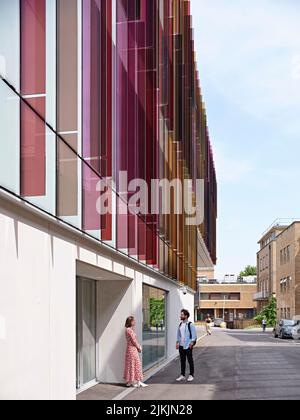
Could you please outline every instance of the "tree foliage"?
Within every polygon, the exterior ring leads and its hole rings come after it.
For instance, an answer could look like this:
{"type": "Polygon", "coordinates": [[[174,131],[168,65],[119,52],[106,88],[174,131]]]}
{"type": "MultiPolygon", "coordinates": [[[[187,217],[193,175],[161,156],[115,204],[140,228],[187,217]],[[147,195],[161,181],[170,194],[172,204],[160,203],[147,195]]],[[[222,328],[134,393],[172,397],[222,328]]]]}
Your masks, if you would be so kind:
{"type": "Polygon", "coordinates": [[[274,327],[276,326],[277,318],[277,301],[275,297],[273,297],[268,306],[266,306],[262,312],[255,318],[256,321],[262,324],[262,322],[265,318],[269,327],[274,327]]]}
{"type": "Polygon", "coordinates": [[[160,325],[161,322],[164,322],[165,316],[165,300],[163,299],[159,299],[151,298],[150,301],[150,322],[151,326],[155,327],[156,325],[160,325]]]}
{"type": "Polygon", "coordinates": [[[249,265],[244,269],[245,270],[241,272],[239,276],[240,277],[256,276],[257,274],[257,268],[254,266],[249,265]]]}

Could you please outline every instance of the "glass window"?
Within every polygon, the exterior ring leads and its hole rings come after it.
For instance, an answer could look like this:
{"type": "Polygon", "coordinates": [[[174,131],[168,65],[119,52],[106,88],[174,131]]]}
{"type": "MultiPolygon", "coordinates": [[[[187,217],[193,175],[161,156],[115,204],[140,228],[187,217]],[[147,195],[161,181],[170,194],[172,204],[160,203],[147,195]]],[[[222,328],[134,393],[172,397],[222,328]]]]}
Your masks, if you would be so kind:
{"type": "Polygon", "coordinates": [[[46,85],[46,4],[45,0],[22,0],[20,4],[21,6],[21,89],[23,95],[45,95],[46,85]]]}
{"type": "Polygon", "coordinates": [[[290,246],[288,246],[287,249],[287,262],[290,262],[290,246]]]}
{"type": "MultiPolygon", "coordinates": [[[[283,325],[288,326],[293,326],[297,324],[297,322],[293,320],[285,319],[283,323],[283,325]]],[[[285,318],[289,318],[290,314],[290,309],[284,309],[284,312],[285,318]]]]}
{"type": "Polygon", "coordinates": [[[202,300],[221,301],[225,299],[226,300],[240,300],[241,296],[240,297],[240,293],[202,293],[201,296],[201,300],[202,300]]]}
{"type": "Polygon", "coordinates": [[[78,159],[76,155],[68,145],[73,146],[73,151],[77,145],[77,134],[74,135],[64,136],[65,143],[59,138],[57,138],[58,175],[57,179],[58,195],[58,199],[57,204],[58,214],[60,217],[73,216],[77,215],[78,211],[78,184],[77,184],[79,168],[78,159]]]}
{"type": "MultiPolygon", "coordinates": [[[[57,131],[67,144],[69,144],[75,152],[79,152],[78,136],[78,41],[77,2],[70,0],[62,0],[57,3],[57,131]]],[[[78,199],[80,184],[80,167],[72,152],[60,141],[58,149],[58,161],[57,163],[59,175],[58,182],[58,216],[72,224],[80,228],[79,215],[79,204],[78,199]]]]}
{"type": "Polygon", "coordinates": [[[1,19],[0,32],[0,76],[4,78],[19,92],[20,88],[20,7],[19,0],[0,0],[0,16],[4,18],[1,19]]]}
{"type": "Polygon", "coordinates": [[[46,0],[22,0],[20,4],[21,16],[20,22],[21,38],[21,92],[23,99],[21,106],[21,195],[41,208],[53,212],[55,208],[54,198],[55,170],[55,138],[54,133],[49,134],[45,123],[46,115],[46,0]]]}
{"type": "Polygon", "coordinates": [[[46,128],[44,120],[45,114],[45,98],[33,98],[28,101],[28,104],[22,101],[21,106],[21,195],[24,197],[31,197],[46,196],[46,128]],[[32,108],[38,111],[37,112],[33,112],[32,108]]]}
{"type": "Polygon", "coordinates": [[[19,97],[8,88],[2,80],[0,80],[0,125],[1,129],[0,144],[1,149],[0,156],[0,185],[14,193],[19,194],[19,181],[20,175],[19,164],[20,148],[19,144],[20,122],[20,102],[19,97]]]}
{"type": "Polygon", "coordinates": [[[254,310],[252,309],[239,309],[237,312],[237,318],[241,320],[253,319],[254,315],[254,310]]]}
{"type": "Polygon", "coordinates": [[[143,369],[146,370],[150,368],[162,360],[166,358],[166,297],[167,295],[165,291],[147,285],[143,285],[143,369]]]}
{"type": "Polygon", "coordinates": [[[84,385],[96,380],[96,335],[97,301],[96,303],[97,286],[95,281],[78,278],[77,283],[76,303],[77,303],[77,353],[77,389],[81,389],[84,385]]]}
{"type": "Polygon", "coordinates": [[[55,214],[55,207],[56,189],[55,185],[56,179],[56,150],[55,133],[46,126],[43,114],[45,110],[45,102],[43,98],[34,98],[21,101],[21,120],[20,124],[21,128],[20,132],[21,136],[20,161],[21,183],[21,196],[25,198],[34,205],[52,214],[55,214]]]}
{"type": "Polygon", "coordinates": [[[233,293],[229,295],[229,299],[232,300],[240,300],[241,296],[240,298],[240,293],[233,293]]]}
{"type": "Polygon", "coordinates": [[[128,2],[128,20],[131,21],[135,21],[140,19],[141,8],[141,4],[140,0],[130,0],[132,1],[128,2]]]}
{"type": "Polygon", "coordinates": [[[78,93],[77,89],[78,81],[78,71],[77,67],[78,57],[78,42],[77,35],[78,31],[77,22],[77,4],[72,0],[62,0],[57,3],[57,92],[57,125],[59,133],[77,133],[78,129],[78,93]]]}
{"type": "MultiPolygon", "coordinates": [[[[83,18],[82,22],[83,38],[83,76],[82,84],[83,122],[83,158],[88,161],[91,167],[105,179],[110,179],[112,175],[112,164],[113,160],[112,153],[113,123],[113,49],[111,40],[112,28],[112,2],[89,0],[83,0],[83,18]]],[[[113,241],[113,231],[112,218],[110,214],[101,215],[101,227],[95,212],[90,212],[90,200],[92,199],[89,188],[94,188],[94,176],[90,169],[83,168],[84,191],[83,204],[83,221],[84,229],[93,231],[93,234],[105,241],[113,241]]],[[[64,77],[69,78],[67,70],[64,77]]],[[[119,248],[128,249],[127,245],[119,248]]],[[[64,35],[61,40],[65,43],[64,35]]]]}

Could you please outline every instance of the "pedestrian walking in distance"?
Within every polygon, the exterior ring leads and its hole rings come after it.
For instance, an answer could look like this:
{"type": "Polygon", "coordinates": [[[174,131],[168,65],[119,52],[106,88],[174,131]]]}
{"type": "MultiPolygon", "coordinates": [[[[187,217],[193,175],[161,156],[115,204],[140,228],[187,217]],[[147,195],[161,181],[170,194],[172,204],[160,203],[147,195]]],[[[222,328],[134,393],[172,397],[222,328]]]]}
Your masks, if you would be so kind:
{"type": "Polygon", "coordinates": [[[206,327],[206,331],[209,336],[213,335],[212,334],[211,328],[212,320],[209,314],[208,314],[205,321],[206,327]]]}
{"type": "Polygon", "coordinates": [[[196,329],[192,322],[189,322],[190,314],[187,310],[182,310],[180,315],[181,320],[180,324],[178,328],[176,349],[179,350],[181,365],[181,374],[177,381],[177,382],[181,382],[186,380],[186,361],[187,359],[189,364],[190,370],[190,374],[187,380],[189,382],[194,382],[194,374],[195,372],[193,356],[193,349],[197,342],[197,338],[196,329]]]}
{"type": "Polygon", "coordinates": [[[127,387],[144,388],[148,386],[142,382],[143,380],[142,367],[140,358],[138,353],[142,353],[142,347],[138,342],[136,334],[134,330],[136,324],[135,317],[131,316],[127,318],[125,326],[125,334],[127,342],[126,354],[125,361],[124,378],[127,384],[127,387]]]}
{"type": "Polygon", "coordinates": [[[267,326],[267,320],[264,318],[262,322],[263,330],[263,332],[266,332],[267,326]]]}

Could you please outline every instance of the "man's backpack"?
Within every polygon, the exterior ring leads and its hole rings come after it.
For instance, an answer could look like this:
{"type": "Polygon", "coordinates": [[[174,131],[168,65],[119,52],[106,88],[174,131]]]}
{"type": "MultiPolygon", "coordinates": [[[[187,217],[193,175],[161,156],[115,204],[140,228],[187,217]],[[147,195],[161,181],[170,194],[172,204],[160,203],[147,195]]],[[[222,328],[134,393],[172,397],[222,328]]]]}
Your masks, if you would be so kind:
{"type": "MultiPolygon", "coordinates": [[[[191,328],[192,322],[189,322],[188,325],[188,327],[190,335],[190,339],[192,340],[192,333],[191,328]]],[[[182,325],[182,323],[181,323],[179,327],[183,326],[182,325]]]]}

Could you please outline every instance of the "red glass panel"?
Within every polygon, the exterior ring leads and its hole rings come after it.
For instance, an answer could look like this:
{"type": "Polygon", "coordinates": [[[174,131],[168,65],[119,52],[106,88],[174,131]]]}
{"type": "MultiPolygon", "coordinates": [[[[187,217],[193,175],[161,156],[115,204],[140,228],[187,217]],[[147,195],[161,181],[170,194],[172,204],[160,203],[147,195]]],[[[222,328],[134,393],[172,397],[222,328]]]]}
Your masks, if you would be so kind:
{"type": "Polygon", "coordinates": [[[82,172],[83,178],[83,189],[82,193],[83,209],[83,231],[100,231],[101,223],[101,216],[97,209],[98,201],[100,197],[100,192],[96,190],[98,189],[98,184],[100,180],[98,176],[83,162],[82,172]]]}
{"type": "MultiPolygon", "coordinates": [[[[101,150],[100,173],[105,178],[112,178],[112,102],[112,75],[113,77],[112,60],[112,2],[107,2],[106,0],[102,0],[101,3],[101,96],[101,150]]],[[[101,230],[102,240],[107,241],[112,241],[112,214],[108,214],[101,217],[101,230]]],[[[113,196],[111,191],[107,193],[113,196]]]]}
{"type": "MultiPolygon", "coordinates": [[[[105,0],[84,0],[83,3],[83,156],[95,170],[104,179],[112,177],[112,79],[113,75],[112,66],[112,3],[105,0]]],[[[112,214],[101,215],[101,236],[103,241],[108,241],[112,240],[112,214]]],[[[96,224],[91,219],[90,223],[87,218],[90,213],[89,209],[84,208],[83,211],[86,216],[84,223],[85,226],[96,224]]],[[[85,201],[84,206],[89,204],[85,201]]]]}
{"type": "Polygon", "coordinates": [[[46,77],[46,73],[45,69],[46,65],[46,50],[45,45],[46,31],[46,0],[21,0],[21,83],[21,93],[24,95],[41,94],[45,94],[46,77]]]}
{"type": "MultiPolygon", "coordinates": [[[[45,137],[46,129],[45,124],[41,118],[23,101],[21,104],[21,195],[25,197],[44,196],[45,194],[45,184],[46,162],[45,137]]],[[[30,105],[36,109],[41,115],[45,115],[45,98],[36,98],[30,100],[30,105]]]]}
{"type": "Polygon", "coordinates": [[[46,72],[45,68],[46,62],[45,29],[46,23],[45,0],[21,0],[20,6],[21,8],[21,94],[32,96],[27,100],[37,113],[36,115],[25,102],[21,104],[21,195],[29,197],[46,195],[46,170],[45,141],[45,125],[40,117],[45,118],[45,101],[46,81],[46,72]]]}

